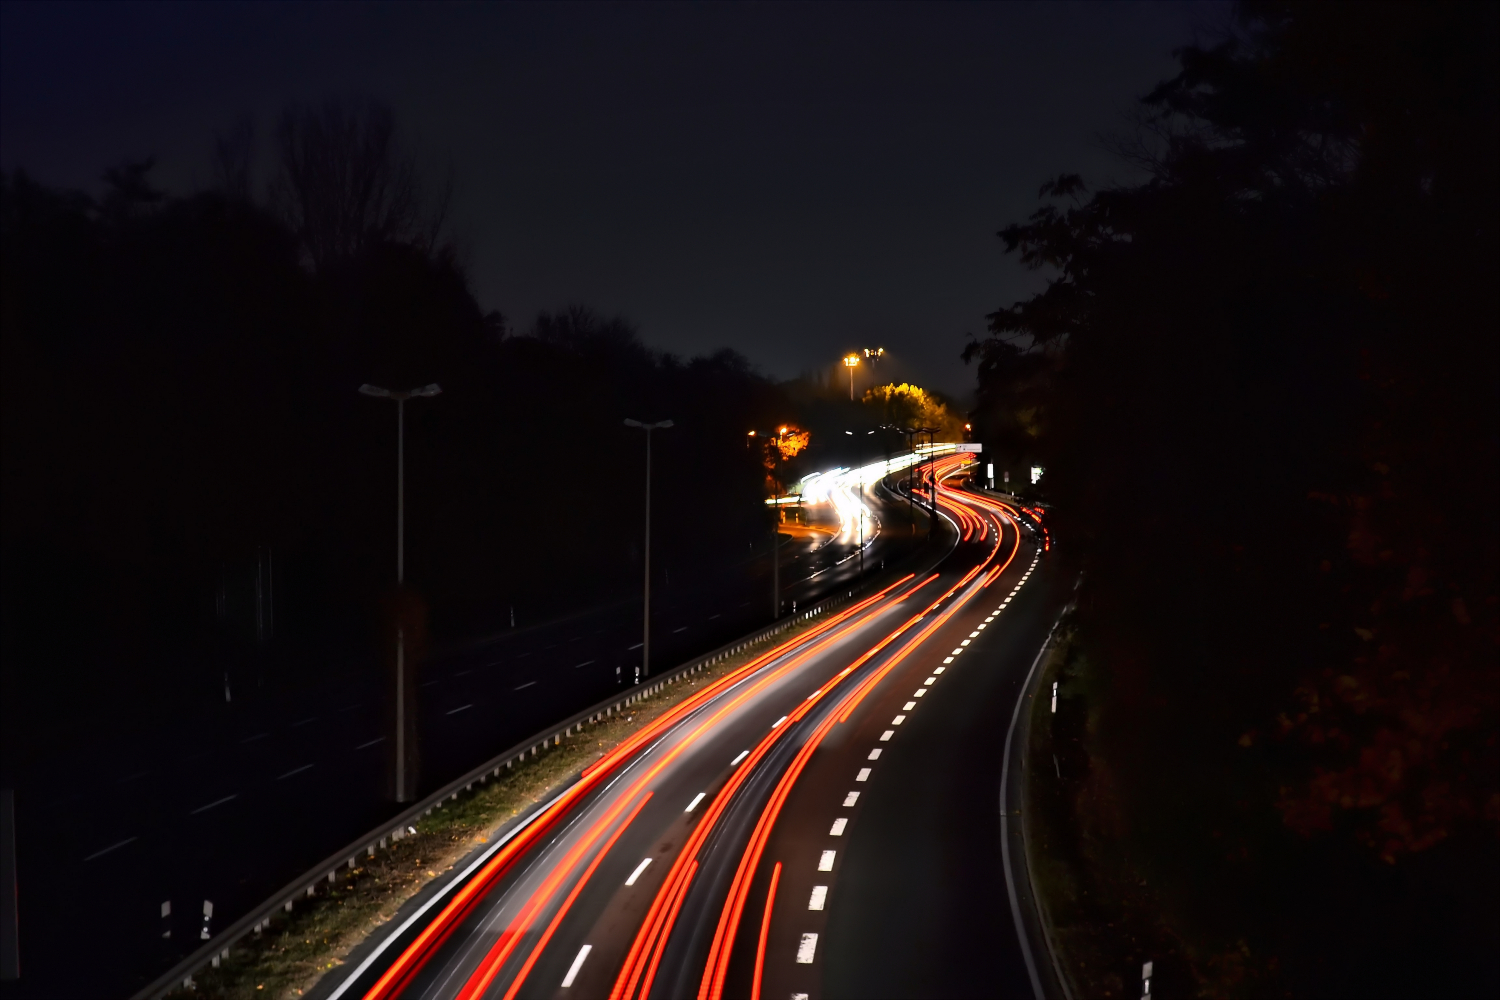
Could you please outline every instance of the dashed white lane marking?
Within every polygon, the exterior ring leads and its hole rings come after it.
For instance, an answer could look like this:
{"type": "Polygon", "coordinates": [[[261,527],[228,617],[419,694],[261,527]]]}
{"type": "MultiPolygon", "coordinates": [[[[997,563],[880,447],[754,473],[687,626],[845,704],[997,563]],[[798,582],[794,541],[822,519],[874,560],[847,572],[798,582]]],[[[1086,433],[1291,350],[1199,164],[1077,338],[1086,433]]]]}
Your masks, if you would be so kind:
{"type": "Polygon", "coordinates": [[[706,796],[706,792],[699,792],[692,800],[686,808],[684,812],[692,812],[702,801],[706,796]]]}
{"type": "Polygon", "coordinates": [[[927,691],[925,687],[914,692],[913,697],[919,698],[924,696],[927,691]]]}
{"type": "Polygon", "coordinates": [[[954,656],[948,656],[944,658],[943,663],[946,664],[952,663],[954,659],[954,656]]]}
{"type": "Polygon", "coordinates": [[[937,666],[933,671],[934,675],[939,675],[943,673],[946,668],[942,666],[937,666]]]}
{"type": "Polygon", "coordinates": [[[773,729],[777,728],[787,720],[788,716],[783,716],[773,724],[771,728],[773,729]]]}
{"type": "Polygon", "coordinates": [[[575,665],[574,669],[578,669],[587,666],[591,665],[597,661],[593,660],[590,660],[575,665]]]}
{"type": "Polygon", "coordinates": [[[515,688],[516,691],[522,690],[532,686],[536,685],[537,681],[530,681],[515,688]]]}
{"type": "Polygon", "coordinates": [[[446,715],[452,716],[473,707],[472,703],[470,703],[447,712],[446,715]]]}
{"type": "Polygon", "coordinates": [[[860,793],[856,791],[850,791],[846,796],[842,804],[845,807],[851,807],[855,805],[860,793]]]}
{"type": "Polygon", "coordinates": [[[731,766],[735,766],[747,757],[749,752],[748,750],[742,750],[731,762],[731,766]]]}
{"type": "Polygon", "coordinates": [[[971,641],[970,639],[961,640],[960,645],[965,647],[969,645],[971,641]]]}
{"type": "Polygon", "coordinates": [[[871,750],[867,758],[869,760],[878,760],[882,751],[879,747],[871,750]]]}
{"type": "Polygon", "coordinates": [[[969,638],[974,638],[978,636],[980,632],[976,631],[971,632],[969,638]]]}
{"type": "Polygon", "coordinates": [[[924,680],[923,685],[930,686],[935,683],[936,677],[934,676],[930,676],[924,680]]]}
{"type": "Polygon", "coordinates": [[[796,954],[796,963],[801,964],[813,964],[818,937],[817,933],[803,933],[796,954]]]}
{"type": "Polygon", "coordinates": [[[127,845],[139,839],[138,836],[133,836],[115,843],[84,858],[83,861],[88,862],[103,856],[119,848],[127,845]]]}
{"type": "Polygon", "coordinates": [[[307,764],[293,769],[277,777],[277,780],[282,780],[303,772],[313,767],[315,764],[307,764]]]}
{"type": "Polygon", "coordinates": [[[951,655],[956,656],[963,652],[963,648],[960,647],[953,650],[951,655]]]}
{"type": "Polygon", "coordinates": [[[812,700],[816,698],[822,694],[822,689],[817,689],[804,700],[812,700]]]}
{"type": "Polygon", "coordinates": [[[901,725],[905,721],[906,717],[904,714],[900,714],[892,719],[892,725],[901,725]]]}
{"type": "Polygon", "coordinates": [[[648,857],[642,860],[627,879],[624,884],[627,886],[633,886],[639,877],[651,863],[653,859],[648,857]]]}
{"type": "Polygon", "coordinates": [[[909,711],[913,710],[916,706],[916,702],[912,701],[907,701],[903,707],[903,711],[909,711]]]}
{"type": "Polygon", "coordinates": [[[830,836],[842,836],[848,822],[847,818],[842,817],[835,819],[830,830],[830,836]]]}
{"type": "Polygon", "coordinates": [[[836,856],[836,850],[824,850],[821,853],[817,868],[821,872],[827,872],[832,870],[836,856]]]}
{"type": "Polygon", "coordinates": [[[978,631],[982,631],[986,627],[986,623],[982,622],[976,626],[976,631],[974,634],[978,635],[978,631]]]}
{"type": "Polygon", "coordinates": [[[375,745],[384,741],[385,737],[382,736],[357,746],[353,749],[361,750],[375,745]]]}
{"type": "Polygon", "coordinates": [[[985,624],[992,622],[996,616],[992,615],[984,619],[985,624]]]}
{"type": "Polygon", "coordinates": [[[828,886],[813,886],[808,905],[808,910],[813,911],[821,911],[825,908],[828,886]]]}
{"type": "Polygon", "coordinates": [[[236,798],[238,793],[234,793],[191,811],[188,815],[196,815],[207,811],[236,798]]]}
{"type": "Polygon", "coordinates": [[[894,735],[894,730],[887,730],[882,733],[879,739],[883,742],[889,741],[894,735]]]}
{"type": "Polygon", "coordinates": [[[873,769],[867,767],[859,769],[855,780],[858,782],[866,782],[873,769]]]}
{"type": "Polygon", "coordinates": [[[574,960],[561,984],[562,988],[570,988],[575,980],[583,964],[591,950],[592,945],[584,944],[574,960]]]}

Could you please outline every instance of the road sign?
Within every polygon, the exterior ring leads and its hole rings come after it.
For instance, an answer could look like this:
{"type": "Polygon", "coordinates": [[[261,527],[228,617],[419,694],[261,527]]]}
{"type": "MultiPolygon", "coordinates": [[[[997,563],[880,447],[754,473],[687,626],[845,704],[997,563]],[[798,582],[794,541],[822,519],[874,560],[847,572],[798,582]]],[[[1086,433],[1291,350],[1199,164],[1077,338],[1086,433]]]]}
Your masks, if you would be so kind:
{"type": "Polygon", "coordinates": [[[954,452],[968,452],[975,453],[982,452],[983,448],[983,443],[958,443],[954,445],[954,452]]]}

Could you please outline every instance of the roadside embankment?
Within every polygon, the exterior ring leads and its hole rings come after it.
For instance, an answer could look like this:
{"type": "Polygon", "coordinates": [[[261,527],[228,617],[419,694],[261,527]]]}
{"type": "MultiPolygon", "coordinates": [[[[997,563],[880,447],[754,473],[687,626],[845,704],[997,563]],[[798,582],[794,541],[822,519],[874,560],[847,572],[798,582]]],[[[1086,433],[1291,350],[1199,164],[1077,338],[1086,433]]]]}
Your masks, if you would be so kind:
{"type": "Polygon", "coordinates": [[[1028,861],[1044,927],[1060,973],[1073,1000],[1142,996],[1143,963],[1152,962],[1151,995],[1197,995],[1199,985],[1183,956],[1185,944],[1175,935],[1149,882],[1146,868],[1125,837],[1122,792],[1097,744],[1097,716],[1108,693],[1108,676],[1087,658],[1075,631],[1067,624],[1047,661],[1031,707],[1024,813],[1028,861]]]}
{"type": "Polygon", "coordinates": [[[465,856],[490,841],[521,813],[547,800],[576,779],[587,766],[679,702],[776,645],[822,622],[816,618],[799,621],[785,630],[673,684],[596,723],[582,726],[572,735],[447,801],[413,823],[411,834],[336,874],[334,881],[321,885],[314,895],[298,900],[291,913],[279,913],[262,933],[246,938],[215,966],[202,970],[191,987],[180,987],[168,996],[245,1000],[270,997],[295,998],[306,994],[322,976],[342,965],[353,950],[431,882],[457,866],[465,856]]]}

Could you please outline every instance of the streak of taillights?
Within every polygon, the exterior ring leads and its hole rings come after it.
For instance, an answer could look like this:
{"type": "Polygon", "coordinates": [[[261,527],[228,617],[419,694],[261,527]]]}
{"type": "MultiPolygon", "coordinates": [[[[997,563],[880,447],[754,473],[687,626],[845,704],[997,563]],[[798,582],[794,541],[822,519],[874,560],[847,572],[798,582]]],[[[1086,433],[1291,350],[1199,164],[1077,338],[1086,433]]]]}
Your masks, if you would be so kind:
{"type": "Polygon", "coordinates": [[[751,1000],[760,1000],[763,967],[767,941],[776,892],[782,867],[781,862],[777,862],[774,867],[769,884],[758,943],[752,983],[751,1000]]]}
{"type": "MultiPolygon", "coordinates": [[[[825,632],[817,642],[807,645],[789,660],[741,692],[695,728],[632,783],[630,789],[621,795],[616,805],[585,832],[580,842],[553,867],[544,883],[532,893],[511,930],[497,940],[476,969],[459,995],[467,1000],[483,993],[520,943],[520,939],[587,850],[628,801],[692,745],[698,738],[762,689],[864,624],[864,619],[857,619],[832,632],[825,632]]],[[[912,578],[908,575],[859,606],[865,607],[902,583],[912,578]]],[[[518,973],[511,985],[512,990],[517,990],[529,972],[529,966],[518,973]]],[[[897,604],[923,585],[919,585],[895,600],[897,604]]]]}
{"type": "MultiPolygon", "coordinates": [[[[586,885],[603,859],[650,799],[653,793],[647,791],[598,852],[563,902],[532,950],[505,996],[505,1000],[513,1000],[520,987],[582,890],[586,885]]],[[[480,987],[473,995],[482,993],[484,987],[480,987]]],[[[484,986],[489,985],[486,979],[484,986]]]]}
{"type": "MultiPolygon", "coordinates": [[[[709,700],[789,650],[823,634],[884,598],[888,593],[914,577],[909,574],[879,592],[748,662],[691,696],[601,758],[541,816],[503,847],[453,898],[369,989],[363,1000],[384,1000],[399,994],[497,880],[507,872],[515,859],[547,832],[610,772],[645,745],[709,700]]],[[[496,942],[496,948],[504,947],[510,938],[496,942]]],[[[730,703],[738,706],[743,696],[730,703]]],[[[773,673],[778,677],[785,669],[773,673]]],[[[722,711],[713,717],[716,722],[722,711]]]]}
{"type": "MultiPolygon", "coordinates": [[[[653,954],[659,954],[669,936],[680,903],[673,903],[685,894],[696,870],[696,856],[737,791],[765,755],[822,696],[821,692],[817,697],[804,701],[779,725],[768,733],[737,768],[722,790],[717,794],[679,853],[658,891],[646,918],[634,940],[611,993],[611,1000],[622,1000],[636,995],[637,987],[641,987],[640,996],[644,997],[649,986],[641,981],[653,954]]],[[[906,592],[893,603],[899,603],[937,578],[938,574],[934,574],[906,592]]],[[[851,672],[862,658],[824,685],[825,692],[851,672]]]]}
{"type": "MultiPolygon", "coordinates": [[[[700,985],[698,1000],[721,1000],[735,939],[747,896],[765,846],[785,801],[812,755],[835,724],[845,722],[863,700],[887,675],[973,598],[982,589],[976,586],[914,636],[878,670],[863,680],[842,698],[841,704],[818,725],[782,776],[765,806],[743,854],[721,914],[700,985]]],[[[928,613],[981,572],[994,557],[999,545],[998,539],[987,558],[924,612],[928,613]]],[[[917,616],[865,655],[849,669],[865,661],[921,617],[917,616]]]]}

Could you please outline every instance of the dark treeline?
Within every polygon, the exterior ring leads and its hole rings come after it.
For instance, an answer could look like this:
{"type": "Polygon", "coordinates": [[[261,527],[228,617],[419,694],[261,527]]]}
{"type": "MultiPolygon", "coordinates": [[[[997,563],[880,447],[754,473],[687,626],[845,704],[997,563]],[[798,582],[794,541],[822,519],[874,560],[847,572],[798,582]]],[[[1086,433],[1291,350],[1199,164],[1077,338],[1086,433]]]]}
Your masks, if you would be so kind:
{"type": "Polygon", "coordinates": [[[644,439],[622,421],[673,419],[677,427],[656,434],[654,568],[674,582],[724,575],[766,548],[765,467],[744,444],[746,429],[795,418],[785,392],[730,351],[684,361],[646,348],[629,324],[571,308],[513,332],[499,313],[484,314],[389,141],[389,118],[377,107],[291,112],[281,128],[283,169],[265,205],[247,196],[244,142],[220,142],[221,182],[217,190],[174,198],[152,189],[148,161],[109,170],[102,197],[55,191],[17,172],[0,187],[3,264],[5,729],[28,731],[91,707],[126,728],[187,697],[213,696],[235,658],[269,662],[287,684],[313,683],[330,671],[367,669],[395,577],[396,404],[357,393],[363,382],[400,390],[439,382],[443,394],[406,403],[406,574],[438,645],[508,628],[512,607],[521,623],[635,594],[639,586],[644,439]],[[317,144],[345,153],[344,185],[296,171],[317,144]],[[373,193],[359,205],[326,203],[352,183],[373,193]],[[115,705],[143,706],[123,719],[115,705]]]}
{"type": "Polygon", "coordinates": [[[985,438],[1049,469],[1042,486],[1056,506],[1057,535],[1085,568],[1070,677],[1088,702],[1087,773],[1075,801],[1084,839],[1136,912],[1151,913],[1160,941],[1135,944],[1137,962],[1174,948],[1180,989],[1206,995],[1494,995],[1499,988],[1500,826],[1500,594],[1498,590],[1500,247],[1497,243],[1497,8],[1492,4],[1242,4],[1232,40],[1180,52],[1182,72],[1143,99],[1139,134],[1118,146],[1150,171],[1145,184],[1090,193],[1072,176],[1042,189],[1054,202],[1000,235],[1023,262],[1054,274],[1045,292],[991,315],[991,336],[975,345],[985,438]]]}

